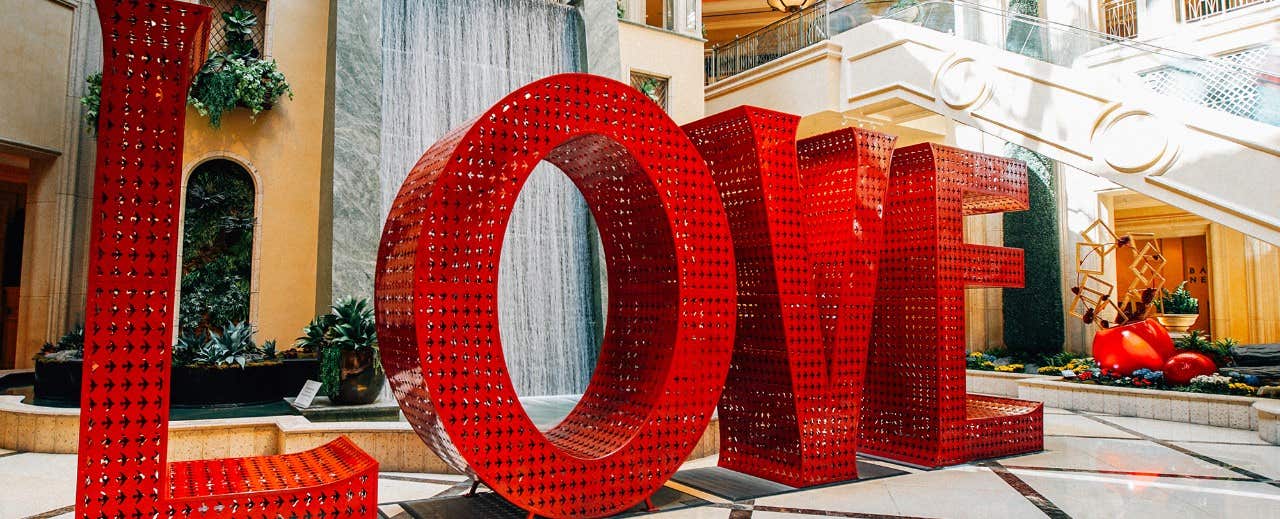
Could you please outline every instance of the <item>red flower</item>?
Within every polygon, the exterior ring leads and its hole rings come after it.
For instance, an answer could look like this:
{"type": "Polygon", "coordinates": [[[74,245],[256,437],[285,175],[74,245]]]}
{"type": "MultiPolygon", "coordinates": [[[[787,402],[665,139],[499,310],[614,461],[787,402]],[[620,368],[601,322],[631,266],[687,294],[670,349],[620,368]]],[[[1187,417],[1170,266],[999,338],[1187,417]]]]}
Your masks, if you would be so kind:
{"type": "Polygon", "coordinates": [[[1092,373],[1089,371],[1084,371],[1078,374],[1078,378],[1081,380],[1088,380],[1092,377],[1092,373]]]}

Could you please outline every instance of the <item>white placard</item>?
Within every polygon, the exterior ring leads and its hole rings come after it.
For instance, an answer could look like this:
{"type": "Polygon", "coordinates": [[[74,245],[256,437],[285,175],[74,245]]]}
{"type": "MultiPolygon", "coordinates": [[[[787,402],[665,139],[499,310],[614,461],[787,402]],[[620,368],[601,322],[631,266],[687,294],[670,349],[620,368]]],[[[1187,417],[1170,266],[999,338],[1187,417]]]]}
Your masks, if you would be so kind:
{"type": "Polygon", "coordinates": [[[305,409],[310,407],[322,386],[322,382],[307,380],[302,389],[293,403],[294,407],[301,409],[305,409]]]}

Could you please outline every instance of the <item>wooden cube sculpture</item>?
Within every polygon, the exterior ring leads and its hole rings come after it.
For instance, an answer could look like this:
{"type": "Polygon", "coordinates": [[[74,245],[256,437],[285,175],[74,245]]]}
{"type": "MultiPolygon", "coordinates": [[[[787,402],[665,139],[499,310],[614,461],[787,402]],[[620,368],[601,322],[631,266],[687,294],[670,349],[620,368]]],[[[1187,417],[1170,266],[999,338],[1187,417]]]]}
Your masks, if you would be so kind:
{"type": "Polygon", "coordinates": [[[76,516],[84,519],[160,517],[211,518],[342,517],[376,517],[377,463],[344,437],[312,451],[277,456],[167,463],[170,351],[174,341],[181,191],[181,165],[188,86],[205,53],[209,11],[207,7],[170,0],[96,0],[104,39],[104,63],[92,215],[77,486],[76,516]]]}
{"type": "Polygon", "coordinates": [[[1026,166],[1018,161],[928,143],[897,149],[893,157],[873,333],[861,426],[861,452],[928,467],[933,467],[1039,450],[1043,447],[1042,404],[967,394],[965,380],[965,288],[970,287],[1021,287],[1023,282],[1023,254],[1021,250],[964,243],[963,216],[1023,210],[1029,206],[1026,166]]]}

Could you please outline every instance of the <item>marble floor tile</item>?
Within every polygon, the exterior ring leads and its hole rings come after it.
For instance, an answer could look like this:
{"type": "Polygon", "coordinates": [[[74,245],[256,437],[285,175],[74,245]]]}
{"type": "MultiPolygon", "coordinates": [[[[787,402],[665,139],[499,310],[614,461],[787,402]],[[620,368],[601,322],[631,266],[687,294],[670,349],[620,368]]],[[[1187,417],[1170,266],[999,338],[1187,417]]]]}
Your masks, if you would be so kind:
{"type": "Polygon", "coordinates": [[[1163,440],[1230,443],[1270,445],[1258,436],[1257,431],[1233,429],[1196,424],[1165,421],[1132,417],[1100,417],[1104,421],[1112,423],[1151,437],[1163,440]]]}
{"type": "Polygon", "coordinates": [[[1270,479],[1280,481],[1280,446],[1268,444],[1260,445],[1245,445],[1190,442],[1173,442],[1174,444],[1186,449],[1258,474],[1270,479]]]}
{"type": "Polygon", "coordinates": [[[76,456],[32,453],[23,453],[0,458],[0,518],[20,518],[44,513],[75,504],[75,486],[76,456]]]}
{"type": "Polygon", "coordinates": [[[1045,437],[1045,452],[1002,459],[1001,464],[1008,466],[1120,471],[1148,473],[1168,473],[1223,477],[1238,477],[1239,475],[1221,467],[1149,441],[1135,440],[1066,437],[1045,437]]]}
{"type": "Polygon", "coordinates": [[[407,477],[403,479],[389,477],[380,474],[377,495],[379,503],[394,503],[426,499],[430,498],[452,487],[450,484],[437,484],[414,481],[407,477]]]}
{"type": "Polygon", "coordinates": [[[1135,439],[1139,437],[1123,431],[1114,427],[1099,422],[1090,418],[1076,414],[1046,414],[1044,418],[1046,435],[1115,438],[1135,439]]]}
{"type": "Polygon", "coordinates": [[[756,500],[753,518],[769,518],[769,513],[784,514],[808,510],[922,517],[934,517],[988,519],[992,517],[1045,517],[1043,513],[1015,490],[988,469],[974,466],[963,466],[954,468],[852,484],[798,492],[756,500]]]}
{"type": "Polygon", "coordinates": [[[1250,482],[1074,473],[1011,469],[1013,473],[1074,519],[1111,518],[1126,517],[1171,519],[1232,517],[1265,518],[1280,518],[1280,489],[1262,483],[1250,482]]]}

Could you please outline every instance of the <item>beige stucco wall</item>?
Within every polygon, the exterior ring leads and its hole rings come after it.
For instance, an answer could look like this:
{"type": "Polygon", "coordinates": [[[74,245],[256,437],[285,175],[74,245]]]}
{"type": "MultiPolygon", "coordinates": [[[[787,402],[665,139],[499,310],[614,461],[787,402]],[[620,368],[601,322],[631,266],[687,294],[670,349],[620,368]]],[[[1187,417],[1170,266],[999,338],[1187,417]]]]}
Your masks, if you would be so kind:
{"type": "Polygon", "coordinates": [[[84,7],[86,0],[12,0],[0,18],[0,56],[11,57],[3,62],[4,73],[0,75],[0,152],[21,158],[27,189],[26,222],[24,238],[15,363],[18,368],[30,366],[31,356],[45,340],[64,332],[74,272],[70,252],[80,244],[73,230],[78,186],[76,174],[77,149],[82,133],[78,124],[78,100],[84,75],[80,72],[84,22],[89,16],[84,7]]]}
{"type": "Polygon", "coordinates": [[[68,87],[69,62],[74,24],[74,10],[67,4],[53,0],[8,0],[0,21],[0,56],[6,56],[0,78],[0,139],[56,151],[62,148],[65,128],[62,124],[68,87]]]}
{"type": "Polygon", "coordinates": [[[704,114],[703,57],[703,40],[659,29],[624,21],[619,24],[620,54],[622,69],[626,78],[633,71],[668,78],[668,112],[677,123],[684,124],[701,118],[704,114]]]}
{"type": "Polygon", "coordinates": [[[268,55],[277,60],[295,93],[293,100],[283,99],[272,109],[253,119],[249,111],[241,108],[224,116],[221,129],[214,129],[193,109],[188,109],[183,171],[188,174],[198,163],[223,156],[245,165],[255,178],[259,219],[255,234],[253,294],[251,304],[251,319],[259,328],[259,340],[278,339],[283,347],[290,344],[323,303],[317,295],[319,264],[322,175],[324,149],[326,80],[329,3],[310,0],[271,0],[267,17],[268,55]]]}

